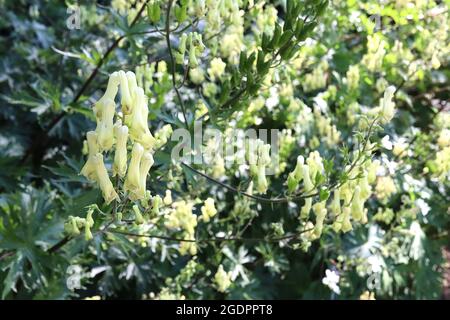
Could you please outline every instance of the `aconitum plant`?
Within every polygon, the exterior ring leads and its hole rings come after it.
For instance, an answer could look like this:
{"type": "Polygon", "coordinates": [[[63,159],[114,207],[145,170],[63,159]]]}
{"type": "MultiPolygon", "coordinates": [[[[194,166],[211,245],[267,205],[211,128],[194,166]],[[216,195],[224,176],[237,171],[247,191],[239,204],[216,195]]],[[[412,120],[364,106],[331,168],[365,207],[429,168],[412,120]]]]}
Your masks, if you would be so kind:
{"type": "MultiPolygon", "coordinates": [[[[444,244],[449,238],[450,119],[448,101],[449,22],[446,1],[222,0],[115,0],[105,5],[81,5],[80,30],[71,30],[66,41],[52,39],[42,66],[53,65],[57,56],[62,72],[50,72],[54,78],[36,77],[33,94],[4,94],[5,103],[29,106],[22,112],[37,114],[23,119],[40,128],[38,138],[25,141],[14,156],[22,161],[10,188],[0,174],[0,279],[3,298],[27,297],[100,299],[117,298],[158,299],[217,299],[323,298],[338,299],[433,298],[441,297],[444,244]],[[36,91],[45,103],[37,104],[36,91]]],[[[23,83],[36,67],[14,65],[25,70],[23,83]]],[[[22,141],[12,133],[10,139],[22,141]]]]}

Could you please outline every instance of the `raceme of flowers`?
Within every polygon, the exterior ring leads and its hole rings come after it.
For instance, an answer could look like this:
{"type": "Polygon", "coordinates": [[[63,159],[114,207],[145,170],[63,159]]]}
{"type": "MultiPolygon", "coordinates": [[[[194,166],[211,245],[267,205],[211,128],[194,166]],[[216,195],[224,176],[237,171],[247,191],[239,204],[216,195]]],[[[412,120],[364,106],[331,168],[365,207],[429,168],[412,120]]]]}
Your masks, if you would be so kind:
{"type": "MultiPolygon", "coordinates": [[[[152,206],[153,213],[157,211],[160,200],[159,195],[152,197],[146,187],[147,177],[154,162],[153,153],[167,142],[172,132],[171,125],[164,126],[153,135],[150,131],[148,124],[148,112],[147,97],[142,88],[138,86],[135,74],[131,72],[118,71],[111,74],[104,94],[94,105],[93,109],[97,123],[96,130],[87,132],[86,137],[87,160],[80,173],[89,180],[97,184],[101,190],[105,203],[109,204],[114,201],[119,202],[126,199],[121,199],[119,195],[118,183],[114,186],[111,177],[122,182],[122,192],[124,196],[134,201],[140,201],[143,207],[152,206]],[[115,99],[120,87],[120,110],[116,106],[115,99]],[[108,156],[112,158],[111,165],[105,161],[108,156]],[[106,165],[110,167],[109,173],[106,165]]],[[[91,223],[83,223],[79,218],[76,222],[71,221],[72,228],[67,229],[73,234],[77,234],[77,227],[84,226],[87,231],[91,223]]],[[[143,223],[142,215],[138,206],[134,204],[133,209],[138,224],[143,223]]]]}

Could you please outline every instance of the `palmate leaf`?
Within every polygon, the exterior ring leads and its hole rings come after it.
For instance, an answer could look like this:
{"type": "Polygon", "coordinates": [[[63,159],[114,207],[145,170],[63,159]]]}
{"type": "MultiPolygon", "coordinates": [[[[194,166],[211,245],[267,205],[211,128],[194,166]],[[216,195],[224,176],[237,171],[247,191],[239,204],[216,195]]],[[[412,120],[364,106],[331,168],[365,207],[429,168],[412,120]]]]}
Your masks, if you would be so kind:
{"type": "Polygon", "coordinates": [[[7,297],[10,292],[15,290],[15,285],[20,278],[24,286],[30,290],[46,287],[47,279],[51,272],[55,272],[64,260],[61,256],[52,256],[45,252],[57,239],[62,232],[63,222],[61,218],[56,215],[55,198],[55,193],[49,191],[47,187],[40,190],[28,186],[23,191],[3,196],[0,208],[0,250],[13,250],[13,254],[6,258],[7,264],[2,267],[2,272],[8,272],[2,286],[2,298],[7,297]]]}

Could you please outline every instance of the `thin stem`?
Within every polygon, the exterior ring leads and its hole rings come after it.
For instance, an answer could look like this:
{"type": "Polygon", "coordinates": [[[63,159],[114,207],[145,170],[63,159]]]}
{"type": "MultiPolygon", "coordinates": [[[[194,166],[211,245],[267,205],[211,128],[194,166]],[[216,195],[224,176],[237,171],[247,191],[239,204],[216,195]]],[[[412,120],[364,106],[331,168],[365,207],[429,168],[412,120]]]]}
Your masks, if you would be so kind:
{"type": "Polygon", "coordinates": [[[210,181],[215,183],[227,189],[236,193],[247,197],[254,200],[262,202],[275,203],[284,203],[298,199],[313,197],[317,195],[317,193],[306,195],[278,198],[269,198],[258,196],[251,194],[247,193],[227,184],[220,181],[211,177],[206,174],[199,171],[195,169],[186,163],[182,162],[181,164],[191,170],[195,173],[205,178],[210,181]]]}
{"type": "Polygon", "coordinates": [[[292,234],[286,235],[281,237],[267,238],[253,238],[231,237],[217,237],[201,239],[188,239],[172,237],[145,234],[141,234],[113,229],[108,230],[107,232],[129,236],[135,237],[139,237],[152,238],[170,241],[179,242],[203,243],[216,242],[226,242],[230,241],[247,242],[277,242],[285,240],[289,240],[294,239],[298,237],[302,234],[310,231],[315,228],[311,228],[292,234]]]}
{"type": "Polygon", "coordinates": [[[186,128],[187,129],[189,130],[189,127],[184,102],[178,89],[176,83],[176,69],[175,71],[176,66],[175,61],[172,50],[170,38],[170,15],[171,9],[173,2],[173,0],[169,0],[167,9],[166,18],[165,30],[166,32],[165,36],[171,62],[171,66],[172,84],[173,88],[175,91],[181,106],[183,116],[186,128]]]}

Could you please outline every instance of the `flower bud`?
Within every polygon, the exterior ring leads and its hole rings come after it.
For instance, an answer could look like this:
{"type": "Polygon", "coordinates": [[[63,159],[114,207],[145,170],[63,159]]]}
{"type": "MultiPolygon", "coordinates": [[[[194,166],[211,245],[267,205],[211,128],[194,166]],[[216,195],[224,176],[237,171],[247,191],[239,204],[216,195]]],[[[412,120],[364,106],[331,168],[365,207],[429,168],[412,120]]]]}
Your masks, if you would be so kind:
{"type": "Polygon", "coordinates": [[[85,240],[88,241],[92,240],[93,238],[93,237],[92,233],[90,229],[91,228],[87,223],[85,226],[85,240]]]}
{"type": "Polygon", "coordinates": [[[293,193],[297,187],[298,186],[298,182],[295,176],[294,172],[292,172],[288,175],[287,186],[288,184],[288,189],[289,193],[293,193]]]}
{"type": "Polygon", "coordinates": [[[145,222],[143,217],[140,211],[138,206],[137,205],[133,205],[133,207],[132,207],[135,214],[135,223],[139,225],[139,224],[143,224],[145,222]]]}
{"type": "Polygon", "coordinates": [[[153,197],[152,198],[152,207],[151,211],[153,215],[158,215],[159,213],[159,209],[162,202],[161,196],[157,195],[153,197]]]}
{"type": "Polygon", "coordinates": [[[168,206],[169,205],[172,203],[172,199],[171,190],[166,190],[164,200],[163,198],[163,203],[168,206]]]}

